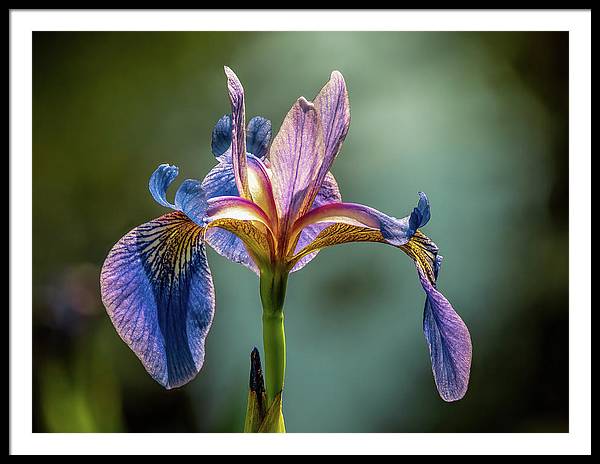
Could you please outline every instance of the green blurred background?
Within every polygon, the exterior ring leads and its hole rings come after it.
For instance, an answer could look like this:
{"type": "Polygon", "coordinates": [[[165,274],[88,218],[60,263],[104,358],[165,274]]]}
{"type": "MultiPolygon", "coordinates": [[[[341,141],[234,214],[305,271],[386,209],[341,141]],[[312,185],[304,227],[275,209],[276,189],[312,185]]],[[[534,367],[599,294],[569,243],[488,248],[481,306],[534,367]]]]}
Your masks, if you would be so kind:
{"type": "Polygon", "coordinates": [[[333,170],[345,200],[364,203],[397,216],[406,215],[415,204],[417,190],[427,191],[432,204],[432,219],[424,231],[438,243],[445,258],[439,285],[471,329],[474,351],[470,390],[464,400],[450,405],[438,399],[421,325],[424,298],[412,263],[399,251],[375,244],[352,244],[325,250],[313,262],[290,279],[286,308],[288,359],[285,414],[289,432],[564,432],[568,430],[568,35],[564,33],[122,33],[38,32],[33,39],[33,122],[34,430],[54,432],[206,432],[241,431],[245,412],[250,350],[262,342],[257,277],[209,250],[217,296],[217,312],[207,343],[205,365],[195,381],[176,391],[165,391],[150,378],[113,329],[99,298],[99,270],[109,249],[125,232],[165,211],[151,199],[146,183],[157,164],[168,162],[180,166],[181,178],[202,178],[216,162],[210,151],[210,131],[219,117],[230,111],[222,65],[233,67],[245,85],[248,117],[261,114],[272,120],[275,131],[297,96],[314,97],[334,68],[343,72],[349,89],[353,124],[333,170]]]}

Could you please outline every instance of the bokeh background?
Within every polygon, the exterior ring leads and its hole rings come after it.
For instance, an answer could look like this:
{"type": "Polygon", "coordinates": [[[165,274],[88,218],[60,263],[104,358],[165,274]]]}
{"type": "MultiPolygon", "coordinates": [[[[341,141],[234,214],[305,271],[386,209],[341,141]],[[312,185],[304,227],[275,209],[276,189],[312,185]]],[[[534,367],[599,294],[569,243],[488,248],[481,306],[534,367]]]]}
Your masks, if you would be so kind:
{"type": "Polygon", "coordinates": [[[272,120],[275,130],[298,95],[313,98],[335,68],[343,72],[351,94],[352,124],[342,152],[333,168],[345,200],[364,203],[399,217],[409,213],[419,190],[429,193],[433,218],[424,231],[438,243],[445,258],[439,285],[469,326],[475,348],[470,389],[464,400],[450,405],[438,399],[421,325],[424,298],[412,262],[395,249],[375,244],[351,244],[326,250],[289,281],[286,311],[288,358],[285,417],[290,432],[567,432],[568,428],[568,37],[567,33],[121,33],[38,33],[33,40],[33,120],[34,430],[42,432],[241,432],[246,403],[250,350],[262,343],[257,276],[209,251],[217,295],[217,313],[207,342],[205,367],[193,382],[176,391],[165,391],[150,378],[113,329],[99,298],[99,270],[109,249],[126,231],[165,212],[150,198],[146,181],[160,162],[179,165],[182,178],[202,178],[215,163],[210,150],[210,131],[219,117],[229,111],[223,64],[236,70],[246,89],[248,117],[261,114],[272,120]]]}

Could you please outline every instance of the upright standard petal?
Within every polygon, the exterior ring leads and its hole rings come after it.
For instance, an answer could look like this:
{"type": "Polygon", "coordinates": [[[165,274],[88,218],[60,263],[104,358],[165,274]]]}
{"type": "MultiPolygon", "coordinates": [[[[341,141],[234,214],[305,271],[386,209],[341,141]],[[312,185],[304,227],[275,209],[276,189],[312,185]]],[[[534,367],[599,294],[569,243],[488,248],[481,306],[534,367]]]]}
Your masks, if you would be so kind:
{"type": "Polygon", "coordinates": [[[313,104],[301,97],[292,107],[285,118],[280,130],[273,142],[270,151],[270,157],[274,195],[281,224],[281,231],[284,235],[296,218],[308,210],[312,201],[307,195],[312,187],[317,175],[324,156],[324,146],[322,130],[318,115],[313,104]]]}
{"type": "Polygon", "coordinates": [[[233,169],[237,187],[241,196],[247,199],[251,199],[248,183],[247,174],[245,121],[245,113],[244,90],[241,83],[235,73],[229,68],[225,66],[224,70],[227,77],[229,96],[231,104],[231,149],[233,169]]]}
{"type": "Polygon", "coordinates": [[[324,156],[316,178],[312,188],[308,195],[311,200],[315,198],[330,169],[336,157],[347,134],[350,123],[350,109],[348,93],[344,79],[342,75],[339,71],[333,71],[328,82],[322,89],[313,101],[321,122],[325,148],[324,156]]]}
{"type": "Polygon", "coordinates": [[[212,277],[207,263],[204,244],[202,240],[203,230],[180,212],[172,212],[135,228],[121,239],[111,250],[101,270],[101,288],[102,300],[119,335],[137,355],[150,375],[167,389],[181,386],[190,381],[202,367],[204,359],[204,343],[213,319],[215,303],[212,277]]]}

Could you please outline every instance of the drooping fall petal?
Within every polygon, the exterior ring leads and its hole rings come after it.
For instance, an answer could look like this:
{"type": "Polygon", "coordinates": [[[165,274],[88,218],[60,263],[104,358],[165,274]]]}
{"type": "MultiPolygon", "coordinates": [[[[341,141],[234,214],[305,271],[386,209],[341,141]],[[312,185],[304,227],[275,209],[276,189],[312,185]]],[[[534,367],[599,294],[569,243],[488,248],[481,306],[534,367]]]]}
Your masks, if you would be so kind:
{"type": "Polygon", "coordinates": [[[204,358],[204,343],[213,319],[215,304],[212,277],[207,263],[201,228],[180,212],[172,212],[137,227],[123,237],[111,250],[103,266],[101,274],[101,289],[102,299],[112,322],[120,336],[139,358],[150,375],[165,388],[179,387],[190,381],[202,367],[204,358]]]}
{"type": "Polygon", "coordinates": [[[465,324],[449,302],[437,289],[429,279],[424,271],[416,264],[420,281],[427,295],[424,311],[423,324],[424,334],[428,344],[434,377],[439,394],[444,400],[449,402],[461,399],[467,391],[469,380],[472,355],[472,346],[469,332],[465,324]]]}
{"type": "Polygon", "coordinates": [[[467,391],[470,373],[472,350],[470,334],[465,324],[447,299],[437,288],[437,281],[442,258],[438,253],[438,246],[418,230],[407,244],[400,248],[414,260],[421,284],[427,296],[424,309],[423,324],[424,333],[429,348],[434,378],[440,396],[446,401],[455,401],[461,399],[467,391]]]}
{"type": "Polygon", "coordinates": [[[468,329],[447,299],[436,287],[441,258],[438,254],[438,247],[427,237],[416,229],[426,223],[430,217],[430,209],[426,196],[422,193],[418,204],[409,218],[405,218],[410,236],[398,244],[388,238],[382,229],[352,224],[351,221],[366,222],[368,218],[362,218],[363,210],[346,223],[336,223],[327,227],[316,236],[312,242],[297,253],[288,265],[292,267],[304,257],[319,249],[338,244],[353,242],[375,242],[391,244],[405,252],[415,263],[421,284],[427,296],[425,306],[423,324],[424,332],[429,348],[435,382],[441,397],[446,401],[456,401],[463,397],[468,387],[472,353],[471,341],[468,329]]]}
{"type": "Polygon", "coordinates": [[[185,180],[180,186],[175,195],[175,203],[173,204],[167,200],[166,195],[168,188],[174,181],[178,174],[178,167],[166,164],[161,164],[154,172],[151,176],[149,182],[149,189],[154,199],[161,205],[171,209],[181,211],[200,226],[204,227],[204,219],[207,208],[207,197],[201,185],[197,180],[189,179],[185,180]]]}

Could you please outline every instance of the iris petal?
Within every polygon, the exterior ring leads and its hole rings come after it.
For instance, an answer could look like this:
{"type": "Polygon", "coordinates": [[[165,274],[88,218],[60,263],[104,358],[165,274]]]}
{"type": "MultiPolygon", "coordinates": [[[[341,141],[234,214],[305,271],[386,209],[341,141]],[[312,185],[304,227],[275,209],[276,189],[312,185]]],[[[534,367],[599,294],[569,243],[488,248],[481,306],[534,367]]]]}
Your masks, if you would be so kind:
{"type": "Polygon", "coordinates": [[[241,264],[257,274],[260,272],[258,267],[248,252],[242,240],[232,232],[217,227],[207,229],[205,236],[205,241],[220,255],[235,263],[241,264]]]}
{"type": "Polygon", "coordinates": [[[455,401],[461,399],[467,391],[470,373],[472,354],[472,346],[469,332],[465,324],[455,311],[449,302],[435,287],[417,263],[419,278],[427,295],[424,312],[423,325],[424,334],[428,344],[435,382],[440,396],[446,401],[455,401]]]}
{"type": "Polygon", "coordinates": [[[280,130],[271,145],[269,158],[271,163],[272,179],[274,195],[283,232],[293,223],[297,216],[301,215],[309,209],[313,199],[306,196],[313,186],[324,155],[323,133],[318,115],[313,105],[301,96],[292,107],[286,116],[280,130]]]}
{"type": "Polygon", "coordinates": [[[196,180],[188,179],[183,182],[177,191],[175,197],[175,204],[171,204],[166,198],[166,192],[178,174],[178,167],[166,164],[162,164],[155,170],[150,179],[149,184],[150,191],[154,199],[161,205],[184,213],[201,227],[205,225],[204,218],[206,214],[207,206],[206,194],[201,184],[196,180]]]}
{"type": "MultiPolygon", "coordinates": [[[[328,173],[313,203],[311,208],[315,209],[326,204],[341,202],[341,195],[336,180],[332,174],[328,173]]],[[[296,253],[313,241],[320,232],[332,223],[327,222],[310,225],[304,228],[301,233],[296,248],[296,253]]],[[[301,258],[294,266],[290,272],[295,272],[301,269],[318,255],[318,250],[301,258]]]]}
{"type": "Polygon", "coordinates": [[[231,115],[223,115],[217,122],[212,131],[211,146],[212,151],[215,156],[219,157],[225,153],[230,148],[232,139],[232,128],[231,115]]]}
{"type": "Polygon", "coordinates": [[[244,244],[247,252],[255,264],[251,269],[256,270],[263,265],[267,265],[269,261],[271,253],[270,236],[265,229],[258,226],[250,220],[223,217],[210,222],[207,226],[207,232],[216,227],[223,229],[236,235],[244,244]]]}
{"type": "Polygon", "coordinates": [[[239,196],[239,194],[235,181],[231,156],[226,154],[222,157],[220,161],[206,176],[202,182],[202,187],[205,192],[208,199],[223,196],[239,196]]]}
{"type": "Polygon", "coordinates": [[[205,225],[205,218],[208,206],[206,195],[199,181],[190,179],[186,179],[180,186],[176,193],[175,200],[175,208],[183,212],[198,225],[203,226],[205,225]]]}
{"type": "Polygon", "coordinates": [[[309,225],[323,223],[337,223],[369,228],[378,230],[389,244],[396,246],[404,245],[415,232],[421,219],[420,213],[415,213],[416,208],[410,216],[399,219],[387,215],[373,208],[364,205],[339,202],[341,203],[329,203],[314,209],[299,219],[292,228],[292,234],[297,234],[309,225]]]}
{"type": "Polygon", "coordinates": [[[348,93],[344,79],[342,75],[338,70],[331,73],[330,79],[315,98],[313,102],[321,122],[323,133],[325,149],[324,155],[314,183],[308,195],[310,199],[314,198],[320,188],[336,157],[347,134],[350,123],[350,109],[348,93]]]}
{"type": "Polygon", "coordinates": [[[418,230],[408,243],[400,248],[410,257],[414,260],[421,284],[427,296],[424,311],[423,326],[424,334],[428,344],[434,377],[439,394],[446,401],[455,401],[461,399],[467,391],[470,373],[472,350],[470,335],[466,326],[447,299],[439,291],[436,286],[442,258],[438,253],[438,247],[425,235],[418,230]]]}
{"type": "Polygon", "coordinates": [[[161,164],[152,174],[149,181],[149,189],[156,202],[168,208],[175,209],[175,205],[171,204],[166,198],[166,192],[169,187],[177,176],[179,171],[177,167],[167,164],[161,164]]]}
{"type": "Polygon", "coordinates": [[[293,256],[288,262],[288,266],[293,268],[302,258],[322,249],[327,247],[346,243],[359,242],[368,242],[387,243],[385,239],[379,230],[373,228],[342,223],[336,223],[325,227],[312,241],[293,256]]]}
{"type": "Polygon", "coordinates": [[[247,151],[251,153],[257,158],[262,159],[267,155],[268,148],[271,137],[272,130],[270,121],[260,116],[256,116],[249,121],[247,129],[246,141],[247,147],[247,151]]]}
{"type": "MultiPolygon", "coordinates": [[[[435,382],[440,396],[446,401],[456,401],[463,397],[468,387],[472,353],[471,339],[467,327],[448,301],[437,289],[435,283],[439,272],[441,261],[437,246],[427,237],[418,230],[405,244],[397,246],[415,261],[421,284],[427,295],[426,299],[423,324],[424,332],[429,348],[435,382]]],[[[337,223],[324,228],[313,241],[294,256],[288,264],[292,267],[302,259],[320,249],[334,245],[352,242],[369,242],[390,243],[380,230],[367,227],[343,223],[337,223]]],[[[417,219],[412,215],[415,224],[417,219]]]]}
{"type": "Polygon", "coordinates": [[[219,197],[213,198],[208,201],[209,206],[207,212],[207,220],[212,222],[218,219],[228,218],[249,221],[257,221],[263,224],[265,227],[270,228],[269,219],[265,212],[257,205],[253,202],[239,197],[219,197]]]}
{"type": "MultiPolygon", "coordinates": [[[[219,197],[209,200],[208,219],[207,229],[218,227],[234,234],[241,239],[249,254],[256,264],[266,263],[271,254],[272,233],[268,217],[261,208],[254,203],[239,197],[219,197]]],[[[237,250],[232,250],[232,255],[240,256],[237,250]]]]}
{"type": "Polygon", "coordinates": [[[202,367],[204,358],[204,343],[213,319],[215,304],[212,277],[207,263],[201,228],[180,212],[172,212],[135,228],[121,239],[111,250],[103,266],[101,274],[101,286],[102,300],[119,335],[137,355],[150,375],[165,388],[179,387],[190,381],[202,367]]]}
{"type": "MultiPolygon", "coordinates": [[[[222,228],[213,227],[206,230],[205,239],[208,244],[218,253],[233,262],[241,264],[258,274],[259,270],[254,261],[249,254],[242,240],[233,233],[222,228]]],[[[224,196],[238,196],[238,192],[233,171],[233,167],[230,154],[226,154],[221,157],[221,162],[211,170],[202,182],[202,187],[209,199],[224,196]]]]}
{"type": "Polygon", "coordinates": [[[228,88],[232,111],[231,114],[231,150],[233,169],[237,187],[242,197],[251,199],[250,192],[248,187],[246,155],[245,114],[244,89],[236,74],[229,68],[225,66],[224,68],[228,83],[228,88]]]}
{"type": "MultiPolygon", "coordinates": [[[[256,116],[249,121],[246,132],[246,148],[247,152],[252,154],[259,159],[264,159],[267,154],[272,132],[271,121],[261,116],[256,116]]],[[[213,153],[218,159],[229,151],[232,141],[232,120],[231,115],[225,115],[217,121],[213,129],[211,140],[211,148],[213,153]]]]}

